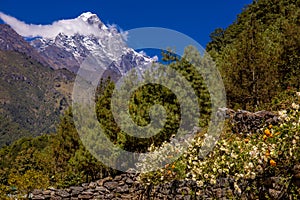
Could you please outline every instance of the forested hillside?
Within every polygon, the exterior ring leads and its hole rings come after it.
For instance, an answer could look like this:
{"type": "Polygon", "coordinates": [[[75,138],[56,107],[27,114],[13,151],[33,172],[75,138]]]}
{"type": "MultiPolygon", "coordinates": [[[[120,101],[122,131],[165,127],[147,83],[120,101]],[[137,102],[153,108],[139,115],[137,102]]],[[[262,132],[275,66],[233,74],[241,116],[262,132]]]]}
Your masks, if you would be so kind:
{"type": "Polygon", "coordinates": [[[54,132],[58,122],[59,122],[59,117],[67,107],[70,101],[72,86],[71,81],[75,76],[66,70],[59,70],[55,71],[49,68],[44,66],[39,62],[24,54],[18,52],[8,51],[0,51],[1,76],[0,77],[0,120],[0,147],[10,144],[17,139],[27,136],[35,136],[47,133],[54,132]]]}
{"type": "Polygon", "coordinates": [[[212,41],[207,45],[207,49],[214,58],[222,75],[230,108],[239,108],[251,110],[264,109],[272,109],[271,101],[282,92],[291,88],[299,88],[300,84],[299,80],[300,76],[300,38],[299,34],[300,30],[300,1],[296,0],[255,0],[252,4],[247,7],[238,17],[236,21],[226,29],[216,29],[211,35],[212,41]]]}

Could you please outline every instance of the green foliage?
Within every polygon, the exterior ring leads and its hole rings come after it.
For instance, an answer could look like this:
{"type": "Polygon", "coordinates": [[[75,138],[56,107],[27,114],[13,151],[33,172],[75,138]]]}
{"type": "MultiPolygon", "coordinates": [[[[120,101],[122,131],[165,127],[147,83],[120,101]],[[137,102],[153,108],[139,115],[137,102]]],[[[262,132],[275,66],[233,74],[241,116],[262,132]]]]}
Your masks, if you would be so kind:
{"type": "MultiPolygon", "coordinates": [[[[23,194],[27,194],[33,188],[52,186],[60,188],[61,187],[67,187],[71,185],[77,185],[83,182],[91,181],[100,178],[107,176],[109,174],[114,175],[115,171],[104,166],[85,150],[81,142],[74,125],[70,108],[61,119],[61,121],[57,129],[59,131],[55,134],[47,134],[33,138],[23,138],[14,142],[12,145],[1,148],[0,153],[1,158],[0,165],[0,181],[3,187],[11,185],[17,187],[17,191],[23,194]],[[42,182],[46,185],[41,185],[42,182]]],[[[9,189],[7,192],[11,192],[9,189]]]]}
{"type": "Polygon", "coordinates": [[[6,195],[10,193],[8,192],[11,192],[10,187],[6,185],[2,184],[0,184],[0,198],[4,200],[9,200],[9,197],[6,195]]]}
{"type": "Polygon", "coordinates": [[[218,29],[211,35],[212,41],[207,45],[207,49],[214,58],[220,70],[223,77],[230,108],[241,108],[251,110],[264,109],[268,109],[272,98],[278,95],[289,87],[300,88],[299,81],[300,76],[299,69],[299,44],[300,38],[298,33],[300,29],[299,20],[299,16],[300,10],[299,1],[293,0],[278,0],[274,1],[268,0],[258,0],[249,5],[238,17],[235,23],[224,30],[218,29]]]}
{"type": "Polygon", "coordinates": [[[0,51],[0,137],[0,147],[11,144],[14,141],[20,138],[24,137],[41,135],[43,133],[49,133],[54,131],[56,125],[59,121],[59,117],[65,108],[71,92],[71,85],[70,81],[74,75],[64,70],[53,70],[48,67],[43,66],[38,62],[23,54],[15,52],[4,51],[0,51]]]}
{"type": "MultiPolygon", "coordinates": [[[[171,135],[176,133],[179,127],[180,117],[180,106],[176,95],[167,87],[157,84],[148,84],[136,89],[130,98],[128,104],[130,116],[135,123],[140,126],[147,126],[150,122],[150,109],[156,104],[163,106],[166,112],[166,122],[162,130],[154,136],[147,138],[142,138],[134,137],[120,130],[114,119],[112,112],[111,103],[112,94],[115,88],[114,83],[109,80],[103,81],[103,80],[98,88],[97,115],[100,122],[107,135],[113,143],[128,151],[134,152],[146,152],[150,145],[160,146],[165,141],[169,141],[171,135]]],[[[193,47],[187,47],[183,58],[179,58],[176,54],[170,51],[163,53],[163,60],[168,63],[168,67],[176,71],[190,83],[197,97],[201,115],[201,119],[199,119],[199,126],[203,126],[207,125],[211,110],[210,96],[202,76],[193,64],[187,61],[187,57],[192,60],[202,58],[193,47]]],[[[128,88],[132,88],[131,84],[132,84],[138,79],[133,73],[126,84],[128,88]]],[[[157,71],[145,72],[145,80],[149,79],[149,73],[155,74],[157,71]]],[[[120,111],[116,112],[121,116],[127,114],[120,111]]],[[[125,89],[120,89],[121,92],[129,92],[125,89]]],[[[170,81],[172,80],[166,80],[171,84],[176,84],[176,82],[172,83],[170,81]]],[[[114,102],[118,105],[123,105],[119,102],[114,102]]],[[[130,126],[128,123],[127,127],[130,131],[130,126]]],[[[188,104],[190,102],[186,101],[184,103],[188,104]]],[[[167,66],[158,66],[162,68],[167,66]]],[[[190,108],[187,104],[186,108],[190,108]]],[[[122,108],[122,106],[116,106],[122,108]]]]}
{"type": "Polygon", "coordinates": [[[36,171],[31,169],[29,170],[28,170],[23,174],[14,174],[14,173],[9,175],[9,179],[8,182],[12,187],[16,187],[19,195],[21,196],[26,195],[27,199],[29,196],[30,192],[31,192],[35,189],[44,189],[48,187],[49,185],[49,179],[47,175],[40,171],[36,171]]]}

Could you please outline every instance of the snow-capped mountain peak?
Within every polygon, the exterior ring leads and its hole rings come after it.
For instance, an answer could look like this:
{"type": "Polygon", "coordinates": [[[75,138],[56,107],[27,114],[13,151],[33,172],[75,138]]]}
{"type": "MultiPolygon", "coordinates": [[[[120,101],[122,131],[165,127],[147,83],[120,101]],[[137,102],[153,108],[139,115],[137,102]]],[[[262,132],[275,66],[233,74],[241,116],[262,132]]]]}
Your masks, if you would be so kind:
{"type": "Polygon", "coordinates": [[[127,46],[122,33],[121,33],[113,26],[106,27],[97,15],[90,12],[85,12],[76,18],[68,20],[63,20],[53,23],[52,27],[57,23],[64,23],[69,27],[67,27],[63,27],[60,32],[53,37],[40,37],[33,40],[29,43],[35,48],[48,60],[50,65],[55,69],[66,68],[76,73],[81,64],[88,55],[93,54],[100,58],[103,68],[118,69],[114,71],[120,75],[124,74],[129,70],[136,67],[142,67],[156,61],[156,58],[150,58],[143,54],[135,51],[127,46]],[[76,27],[77,31],[71,31],[67,28],[70,27],[76,27]]]}
{"type": "Polygon", "coordinates": [[[84,20],[84,21],[88,21],[86,20],[89,19],[91,17],[95,17],[95,16],[99,19],[97,15],[90,12],[87,12],[83,13],[78,17],[84,20]]]}
{"type": "Polygon", "coordinates": [[[108,29],[101,21],[97,15],[90,12],[84,12],[86,13],[82,13],[79,17],[78,15],[77,19],[80,19],[85,22],[89,24],[90,25],[97,25],[99,29],[106,30],[108,29]]]}

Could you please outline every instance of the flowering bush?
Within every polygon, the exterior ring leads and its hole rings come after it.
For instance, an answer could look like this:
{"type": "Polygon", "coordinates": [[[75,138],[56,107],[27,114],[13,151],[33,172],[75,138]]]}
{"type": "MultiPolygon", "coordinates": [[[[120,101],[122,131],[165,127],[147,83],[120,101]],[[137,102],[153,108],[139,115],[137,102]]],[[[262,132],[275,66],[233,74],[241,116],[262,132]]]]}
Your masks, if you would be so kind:
{"type": "Polygon", "coordinates": [[[154,154],[149,154],[142,156],[140,156],[139,161],[136,165],[137,169],[142,172],[145,171],[153,171],[152,166],[164,166],[164,167],[156,171],[144,174],[141,174],[138,178],[140,181],[146,183],[147,185],[151,183],[158,184],[167,181],[184,178],[185,170],[185,165],[182,161],[184,160],[180,159],[176,160],[177,161],[170,164],[166,161],[174,160],[173,157],[179,152],[183,152],[183,146],[177,145],[176,146],[177,142],[175,138],[172,138],[170,143],[164,142],[159,148],[152,145],[147,149],[154,154]]]}
{"type": "MultiPolygon", "coordinates": [[[[155,172],[143,174],[140,175],[140,180],[149,183],[158,183],[157,179],[163,181],[179,178],[175,169],[180,169],[182,174],[184,174],[186,180],[193,180],[201,187],[207,184],[215,185],[218,178],[229,178],[234,180],[234,189],[236,194],[240,194],[244,191],[239,186],[242,181],[249,181],[257,179],[262,180],[272,176],[280,177],[282,181],[282,185],[283,189],[292,188],[291,183],[291,170],[295,164],[299,163],[300,157],[300,116],[299,107],[300,93],[296,93],[291,107],[285,110],[277,111],[281,122],[278,126],[267,125],[261,129],[259,134],[234,134],[228,129],[224,130],[213,151],[208,156],[203,159],[199,159],[199,149],[201,148],[204,134],[200,134],[194,139],[194,143],[189,148],[187,152],[183,154],[179,162],[175,162],[165,168],[155,172]],[[181,171],[185,170],[185,173],[181,171]]],[[[248,185],[247,190],[255,188],[255,185],[248,185]]]]}

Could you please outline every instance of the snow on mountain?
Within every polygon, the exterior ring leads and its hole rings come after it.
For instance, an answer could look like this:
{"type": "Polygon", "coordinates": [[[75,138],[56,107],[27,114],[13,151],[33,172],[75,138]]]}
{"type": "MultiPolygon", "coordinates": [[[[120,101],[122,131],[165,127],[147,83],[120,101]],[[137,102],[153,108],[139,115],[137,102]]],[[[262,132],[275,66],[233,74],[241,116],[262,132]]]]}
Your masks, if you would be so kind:
{"type": "MultiPolygon", "coordinates": [[[[90,12],[86,12],[74,19],[69,20],[65,20],[70,27],[74,27],[71,22],[77,23],[79,21],[84,22],[91,31],[90,35],[85,29],[84,33],[80,32],[76,32],[69,34],[73,31],[67,31],[67,33],[61,32],[54,37],[39,37],[29,42],[35,48],[48,60],[50,65],[55,69],[66,68],[76,73],[85,58],[91,54],[96,55],[101,59],[102,67],[105,67],[113,69],[122,75],[132,68],[138,67],[142,67],[156,61],[155,58],[150,58],[143,53],[139,53],[128,47],[124,38],[124,33],[121,33],[113,26],[108,27],[103,24],[96,14],[90,12]],[[108,67],[113,65],[115,67],[108,67]]],[[[68,29],[65,26],[63,30],[68,29]]]]}

